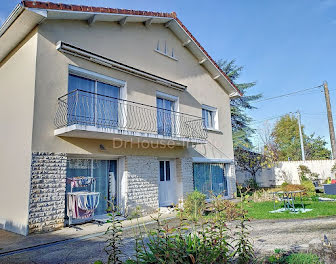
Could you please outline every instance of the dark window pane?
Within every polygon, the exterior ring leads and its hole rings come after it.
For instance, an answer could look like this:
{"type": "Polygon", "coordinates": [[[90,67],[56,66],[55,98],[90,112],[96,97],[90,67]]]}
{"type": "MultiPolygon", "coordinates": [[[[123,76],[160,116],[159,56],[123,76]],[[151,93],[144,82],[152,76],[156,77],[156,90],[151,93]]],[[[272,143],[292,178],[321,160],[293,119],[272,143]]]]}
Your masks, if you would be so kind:
{"type": "Polygon", "coordinates": [[[97,115],[96,126],[103,127],[118,127],[119,125],[118,120],[119,104],[118,100],[113,98],[119,98],[119,88],[105,83],[97,82],[97,91],[98,95],[96,97],[96,102],[97,106],[96,109],[97,115]]]}
{"type": "Polygon", "coordinates": [[[212,186],[212,190],[214,195],[226,195],[226,180],[224,176],[224,164],[211,164],[211,172],[212,186]]]}
{"type": "Polygon", "coordinates": [[[207,198],[210,198],[211,187],[210,168],[210,164],[208,163],[194,163],[193,169],[194,179],[194,186],[195,190],[197,190],[207,195],[207,198]]]}
{"type": "Polygon", "coordinates": [[[160,181],[164,181],[165,180],[164,177],[164,161],[160,161],[160,181]]]}
{"type": "Polygon", "coordinates": [[[199,191],[207,195],[208,199],[212,196],[209,194],[219,195],[219,194],[223,195],[227,195],[227,179],[225,175],[225,164],[216,163],[212,164],[208,163],[194,163],[193,168],[194,184],[194,188],[199,191]]]}
{"type": "Polygon", "coordinates": [[[69,92],[67,104],[68,110],[67,114],[68,118],[68,125],[76,124],[93,125],[95,122],[95,97],[93,93],[95,92],[95,81],[91,80],[81,77],[73,75],[69,75],[68,86],[68,92],[69,92]]]}
{"type": "Polygon", "coordinates": [[[170,181],[170,161],[166,161],[166,181],[170,181]]]}

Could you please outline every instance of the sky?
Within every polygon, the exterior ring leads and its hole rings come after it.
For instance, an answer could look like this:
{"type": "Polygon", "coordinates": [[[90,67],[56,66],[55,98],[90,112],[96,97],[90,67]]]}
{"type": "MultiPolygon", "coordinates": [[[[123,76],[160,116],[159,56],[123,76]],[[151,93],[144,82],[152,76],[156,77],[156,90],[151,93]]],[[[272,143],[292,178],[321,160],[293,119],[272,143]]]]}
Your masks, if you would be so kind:
{"type": "MultiPolygon", "coordinates": [[[[327,81],[329,86],[333,113],[335,118],[336,87],[336,0],[229,0],[206,1],[172,0],[168,1],[158,0],[122,0],[118,1],[110,0],[59,0],[63,3],[69,3],[87,5],[166,12],[176,11],[177,15],[202,45],[215,60],[221,59],[236,60],[237,65],[245,66],[239,82],[257,81],[257,85],[248,94],[262,93],[263,97],[267,98],[317,86],[327,81]]],[[[258,130],[265,126],[265,120],[299,110],[301,114],[302,123],[307,134],[314,133],[325,138],[329,146],[329,135],[324,94],[318,88],[304,94],[259,102],[254,104],[258,108],[248,112],[255,121],[252,125],[258,130]]],[[[0,24],[4,21],[18,1],[10,0],[1,0],[0,13],[0,24]]],[[[258,136],[254,136],[254,142],[258,145],[258,136]]],[[[277,119],[267,121],[271,126],[277,119]]]]}

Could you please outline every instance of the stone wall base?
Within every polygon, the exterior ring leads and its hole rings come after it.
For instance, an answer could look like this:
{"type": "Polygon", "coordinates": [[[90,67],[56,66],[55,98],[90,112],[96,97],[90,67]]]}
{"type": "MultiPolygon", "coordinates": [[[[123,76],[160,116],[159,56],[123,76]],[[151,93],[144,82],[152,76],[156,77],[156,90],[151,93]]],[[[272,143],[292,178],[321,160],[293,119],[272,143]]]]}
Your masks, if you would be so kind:
{"type": "Polygon", "coordinates": [[[55,230],[64,226],[65,210],[66,171],[66,166],[67,158],[65,154],[42,152],[32,152],[31,177],[31,183],[29,215],[28,226],[29,224],[29,233],[43,232],[55,230]]]}

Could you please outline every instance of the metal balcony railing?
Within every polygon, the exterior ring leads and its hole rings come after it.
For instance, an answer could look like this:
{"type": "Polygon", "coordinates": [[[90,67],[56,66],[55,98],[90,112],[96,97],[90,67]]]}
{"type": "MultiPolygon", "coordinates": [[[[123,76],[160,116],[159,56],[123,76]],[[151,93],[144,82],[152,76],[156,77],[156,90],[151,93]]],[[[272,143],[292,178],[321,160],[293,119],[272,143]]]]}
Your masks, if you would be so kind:
{"type": "Polygon", "coordinates": [[[203,127],[202,118],[178,112],[125,100],[85,91],[81,90],[75,90],[57,99],[58,101],[58,107],[54,122],[56,127],[59,128],[76,125],[94,126],[100,128],[107,128],[137,132],[148,133],[159,135],[168,136],[174,138],[185,138],[195,140],[206,140],[207,134],[203,127]]]}

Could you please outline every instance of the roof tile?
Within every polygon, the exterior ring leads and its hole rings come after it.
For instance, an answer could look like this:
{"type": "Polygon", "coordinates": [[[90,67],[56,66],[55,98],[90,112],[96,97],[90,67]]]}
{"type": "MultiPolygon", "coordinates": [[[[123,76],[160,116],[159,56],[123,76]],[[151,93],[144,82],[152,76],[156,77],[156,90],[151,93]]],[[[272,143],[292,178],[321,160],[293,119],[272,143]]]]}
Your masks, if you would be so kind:
{"type": "Polygon", "coordinates": [[[72,10],[75,11],[82,11],[82,7],[78,5],[72,5],[72,10]]]}
{"type": "Polygon", "coordinates": [[[62,4],[60,4],[62,9],[65,10],[72,10],[72,5],[62,4]]]}

